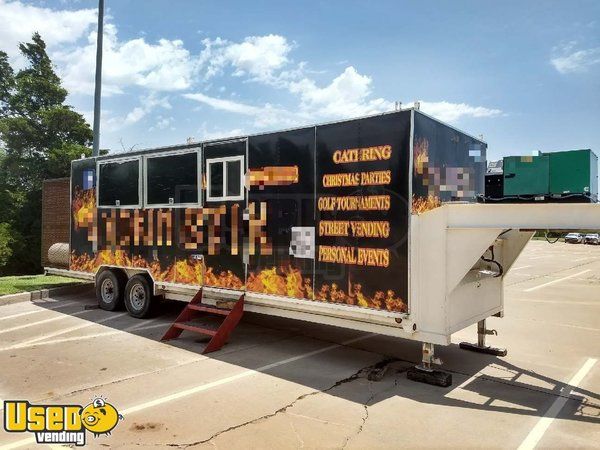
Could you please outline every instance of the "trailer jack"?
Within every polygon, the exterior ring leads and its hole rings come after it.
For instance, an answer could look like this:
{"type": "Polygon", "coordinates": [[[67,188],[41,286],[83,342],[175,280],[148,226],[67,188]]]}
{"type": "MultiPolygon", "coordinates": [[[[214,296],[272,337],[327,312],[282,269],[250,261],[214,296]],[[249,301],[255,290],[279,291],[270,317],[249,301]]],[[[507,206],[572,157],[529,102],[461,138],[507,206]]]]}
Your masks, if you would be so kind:
{"type": "Polygon", "coordinates": [[[433,369],[432,364],[441,365],[442,361],[434,355],[434,344],[430,343],[423,343],[422,350],[422,363],[412,368],[407,371],[407,378],[410,380],[443,387],[449,387],[452,383],[452,375],[447,372],[433,369]]]}
{"type": "Polygon", "coordinates": [[[462,349],[502,357],[507,355],[507,350],[502,348],[497,348],[486,345],[486,335],[497,335],[497,331],[492,329],[486,329],[486,318],[477,323],[478,337],[478,343],[476,344],[465,342],[461,342],[458,346],[462,349]]]}

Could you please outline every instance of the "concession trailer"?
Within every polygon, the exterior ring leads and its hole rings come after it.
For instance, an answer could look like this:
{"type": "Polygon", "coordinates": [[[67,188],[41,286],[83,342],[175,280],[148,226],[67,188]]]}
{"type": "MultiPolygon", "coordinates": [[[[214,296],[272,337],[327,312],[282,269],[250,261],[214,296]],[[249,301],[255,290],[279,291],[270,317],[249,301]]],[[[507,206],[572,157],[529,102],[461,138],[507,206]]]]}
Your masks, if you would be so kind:
{"type": "Polygon", "coordinates": [[[186,329],[212,335],[207,352],[220,347],[244,310],[404,338],[423,342],[423,363],[408,373],[411,379],[446,386],[451,383],[450,374],[432,368],[441,362],[434,356],[434,344],[448,345],[453,333],[478,322],[478,344],[463,344],[464,348],[501,355],[504,351],[485,346],[485,318],[503,315],[503,279],[536,229],[600,228],[600,209],[594,204],[476,204],[477,196],[483,194],[487,144],[413,108],[379,115],[271,133],[73,160],[70,182],[70,242],[52,245],[47,272],[95,280],[99,306],[110,311],[124,303],[132,317],[146,317],[159,297],[190,302],[163,338],[174,338],[186,329]],[[186,324],[193,314],[202,312],[225,315],[222,327],[213,331],[186,324]],[[230,310],[221,306],[225,300],[234,305],[230,310]],[[61,258],[68,267],[58,268],[61,258]]]}

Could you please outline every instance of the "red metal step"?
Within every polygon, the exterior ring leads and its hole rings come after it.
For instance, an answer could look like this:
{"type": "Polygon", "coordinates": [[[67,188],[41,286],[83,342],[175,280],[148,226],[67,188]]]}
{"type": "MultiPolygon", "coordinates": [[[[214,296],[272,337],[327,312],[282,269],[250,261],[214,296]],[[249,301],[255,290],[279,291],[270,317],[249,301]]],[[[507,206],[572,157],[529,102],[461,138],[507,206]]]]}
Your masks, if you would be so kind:
{"type": "Polygon", "coordinates": [[[195,304],[197,305],[189,305],[188,308],[196,311],[200,311],[209,313],[214,314],[227,316],[230,312],[230,310],[226,309],[213,307],[204,305],[199,305],[195,304]]]}
{"type": "Polygon", "coordinates": [[[231,310],[206,305],[201,303],[202,297],[202,287],[193,298],[184,308],[175,321],[169,328],[161,340],[164,341],[179,337],[184,330],[194,332],[212,337],[202,353],[207,353],[218,350],[225,344],[229,336],[241,319],[243,314],[244,298],[245,294],[241,295],[231,310]],[[184,323],[191,320],[200,313],[222,316],[226,317],[216,330],[206,328],[184,323]]]}
{"type": "Polygon", "coordinates": [[[194,326],[182,323],[174,323],[172,326],[179,329],[186,330],[198,333],[207,335],[214,336],[217,334],[217,330],[214,330],[206,328],[194,326]]]}

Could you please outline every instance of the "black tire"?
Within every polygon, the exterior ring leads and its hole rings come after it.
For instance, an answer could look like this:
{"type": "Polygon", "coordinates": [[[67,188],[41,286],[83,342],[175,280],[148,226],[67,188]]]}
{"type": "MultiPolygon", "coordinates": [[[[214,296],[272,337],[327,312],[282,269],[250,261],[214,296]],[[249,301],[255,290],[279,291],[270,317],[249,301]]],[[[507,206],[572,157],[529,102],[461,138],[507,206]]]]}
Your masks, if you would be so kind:
{"type": "Polygon", "coordinates": [[[129,315],[135,318],[144,318],[149,316],[153,311],[153,307],[155,303],[151,285],[151,283],[146,275],[138,274],[130,278],[126,284],[125,291],[124,302],[129,315]]]}
{"type": "Polygon", "coordinates": [[[104,270],[97,276],[95,288],[99,307],[104,310],[110,311],[114,311],[118,309],[122,306],[124,296],[125,280],[123,276],[110,270],[104,270]]]}

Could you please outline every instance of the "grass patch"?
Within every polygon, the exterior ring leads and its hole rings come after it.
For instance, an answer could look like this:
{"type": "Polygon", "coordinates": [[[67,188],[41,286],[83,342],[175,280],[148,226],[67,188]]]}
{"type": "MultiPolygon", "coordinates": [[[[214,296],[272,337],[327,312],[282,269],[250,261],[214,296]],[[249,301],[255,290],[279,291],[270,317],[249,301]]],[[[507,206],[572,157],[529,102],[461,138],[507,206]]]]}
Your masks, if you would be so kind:
{"type": "Polygon", "coordinates": [[[27,275],[25,276],[16,276],[0,277],[0,296],[25,292],[29,292],[48,288],[81,283],[85,281],[82,280],[52,275],[27,275]]]}

